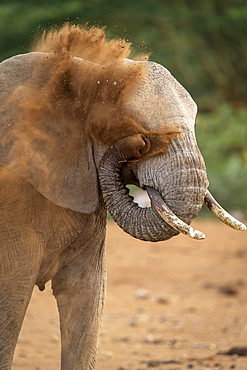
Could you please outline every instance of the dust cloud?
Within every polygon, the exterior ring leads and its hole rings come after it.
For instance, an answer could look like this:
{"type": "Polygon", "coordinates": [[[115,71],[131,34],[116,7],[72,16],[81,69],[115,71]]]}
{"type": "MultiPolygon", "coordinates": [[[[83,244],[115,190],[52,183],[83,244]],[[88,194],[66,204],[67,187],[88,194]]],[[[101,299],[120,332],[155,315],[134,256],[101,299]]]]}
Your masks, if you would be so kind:
{"type": "MultiPolygon", "coordinates": [[[[83,146],[90,141],[111,145],[120,139],[139,133],[144,134],[149,140],[151,144],[151,149],[148,155],[157,155],[167,150],[170,141],[179,135],[177,131],[167,129],[162,132],[149,131],[143,122],[138,122],[131,117],[125,106],[125,102],[131,95],[136,87],[145,77],[146,70],[145,64],[127,60],[131,53],[131,44],[122,39],[107,40],[104,29],[97,27],[89,28],[66,24],[60,29],[46,32],[33,49],[28,60],[32,73],[22,86],[17,87],[10,99],[12,105],[18,106],[18,128],[10,158],[18,158],[19,163],[15,163],[11,168],[22,167],[16,171],[25,177],[29,177],[31,172],[37,172],[49,182],[50,172],[56,172],[56,161],[63,161],[65,167],[73,166],[73,160],[83,146]]],[[[138,58],[148,60],[147,56],[138,58]]]]}

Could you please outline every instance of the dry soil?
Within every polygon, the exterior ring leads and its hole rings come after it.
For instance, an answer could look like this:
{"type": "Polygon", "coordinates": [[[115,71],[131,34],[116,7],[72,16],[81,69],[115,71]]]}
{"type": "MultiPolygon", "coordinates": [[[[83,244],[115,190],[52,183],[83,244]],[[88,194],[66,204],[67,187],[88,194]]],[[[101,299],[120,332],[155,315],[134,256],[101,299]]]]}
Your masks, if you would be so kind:
{"type": "MultiPolygon", "coordinates": [[[[247,346],[247,232],[234,231],[219,222],[197,221],[192,225],[206,234],[205,241],[196,241],[180,235],[167,242],[152,243],[138,241],[125,234],[115,223],[109,221],[106,245],[107,252],[108,285],[105,311],[100,340],[97,369],[104,370],[179,370],[192,369],[196,370],[223,369],[247,370],[247,357],[236,354],[226,355],[231,348],[247,346]]],[[[13,370],[58,370],[60,365],[60,344],[59,321],[56,304],[48,283],[44,293],[35,288],[26,316],[14,357],[13,370]]]]}

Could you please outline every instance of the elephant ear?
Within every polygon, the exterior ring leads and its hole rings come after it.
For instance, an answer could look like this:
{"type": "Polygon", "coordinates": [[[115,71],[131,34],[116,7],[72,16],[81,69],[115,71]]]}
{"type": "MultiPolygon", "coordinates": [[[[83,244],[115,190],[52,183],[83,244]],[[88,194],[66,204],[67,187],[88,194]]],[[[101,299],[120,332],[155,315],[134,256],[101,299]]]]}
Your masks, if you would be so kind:
{"type": "MultiPolygon", "coordinates": [[[[45,86],[49,74],[45,69],[39,72],[36,83],[34,77],[37,66],[50,56],[44,53],[30,53],[11,58],[0,64],[0,165],[4,166],[25,178],[42,194],[56,205],[83,213],[90,213],[95,211],[98,205],[98,182],[96,168],[94,160],[92,143],[86,137],[85,130],[81,120],[68,109],[63,109],[63,101],[52,101],[48,102],[44,100],[45,86]]],[[[72,99],[68,107],[73,104],[72,99]]]]}

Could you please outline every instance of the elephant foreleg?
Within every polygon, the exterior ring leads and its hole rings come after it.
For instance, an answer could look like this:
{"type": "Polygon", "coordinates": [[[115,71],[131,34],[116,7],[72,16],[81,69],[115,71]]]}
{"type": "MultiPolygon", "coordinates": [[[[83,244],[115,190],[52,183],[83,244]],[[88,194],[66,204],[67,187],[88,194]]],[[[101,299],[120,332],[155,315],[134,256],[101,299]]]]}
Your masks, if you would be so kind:
{"type": "Polygon", "coordinates": [[[4,274],[4,277],[0,275],[0,370],[11,370],[13,356],[18,337],[22,324],[27,307],[31,297],[35,281],[28,273],[22,274],[12,268],[8,274],[4,274]]]}
{"type": "Polygon", "coordinates": [[[60,318],[61,342],[62,351],[61,358],[61,370],[92,370],[96,368],[96,360],[99,334],[105,297],[106,274],[105,273],[105,255],[104,244],[102,243],[101,247],[93,252],[85,251],[67,265],[53,278],[52,283],[53,292],[57,301],[60,318]]]}

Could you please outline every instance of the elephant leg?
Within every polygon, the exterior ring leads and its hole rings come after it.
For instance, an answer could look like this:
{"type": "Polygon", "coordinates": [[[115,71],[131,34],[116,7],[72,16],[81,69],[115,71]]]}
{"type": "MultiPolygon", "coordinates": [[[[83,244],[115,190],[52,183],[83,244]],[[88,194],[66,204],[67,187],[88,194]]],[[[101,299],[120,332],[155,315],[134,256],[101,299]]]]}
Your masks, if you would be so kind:
{"type": "Polygon", "coordinates": [[[28,305],[30,300],[35,282],[35,279],[37,272],[35,274],[30,271],[21,270],[21,266],[17,263],[13,263],[11,267],[6,269],[5,263],[3,262],[0,267],[0,370],[11,370],[14,352],[19,334],[26,311],[28,305]]]}
{"type": "Polygon", "coordinates": [[[57,301],[60,318],[61,342],[62,351],[61,358],[61,370],[92,370],[96,368],[96,362],[98,343],[105,296],[106,277],[105,260],[105,253],[104,242],[102,242],[100,248],[91,252],[87,249],[59,271],[53,279],[52,282],[53,293],[57,301]]]}

